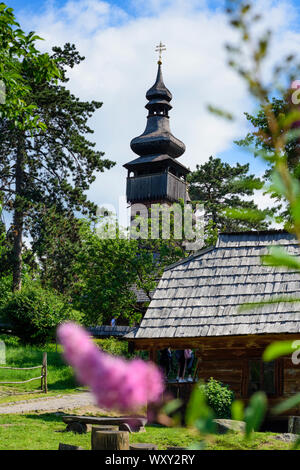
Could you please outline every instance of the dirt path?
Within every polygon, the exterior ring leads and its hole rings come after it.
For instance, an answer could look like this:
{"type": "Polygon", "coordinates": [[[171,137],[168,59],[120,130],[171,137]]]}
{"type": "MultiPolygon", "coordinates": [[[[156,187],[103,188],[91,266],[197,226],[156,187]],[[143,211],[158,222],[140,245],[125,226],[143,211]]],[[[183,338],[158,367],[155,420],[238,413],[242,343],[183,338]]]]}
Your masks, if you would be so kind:
{"type": "Polygon", "coordinates": [[[7,403],[0,406],[0,414],[22,413],[44,411],[59,411],[78,408],[93,407],[95,404],[93,396],[88,392],[84,392],[82,393],[72,394],[56,397],[49,397],[29,400],[12,403],[7,403]]]}

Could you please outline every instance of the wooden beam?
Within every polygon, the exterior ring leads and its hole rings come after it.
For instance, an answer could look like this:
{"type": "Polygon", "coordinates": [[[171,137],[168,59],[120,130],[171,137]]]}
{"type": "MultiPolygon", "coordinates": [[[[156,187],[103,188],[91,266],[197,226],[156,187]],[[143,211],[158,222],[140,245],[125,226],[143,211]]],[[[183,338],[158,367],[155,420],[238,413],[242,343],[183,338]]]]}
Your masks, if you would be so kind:
{"type": "Polygon", "coordinates": [[[187,349],[185,348],[197,349],[202,348],[205,352],[208,348],[226,351],[228,348],[237,349],[246,347],[253,348],[259,347],[263,348],[274,341],[300,339],[300,334],[285,334],[272,334],[250,335],[228,336],[200,337],[180,338],[176,337],[170,338],[144,338],[131,340],[134,344],[136,350],[149,350],[154,349],[159,350],[167,347],[171,347],[171,349],[187,349]]]}

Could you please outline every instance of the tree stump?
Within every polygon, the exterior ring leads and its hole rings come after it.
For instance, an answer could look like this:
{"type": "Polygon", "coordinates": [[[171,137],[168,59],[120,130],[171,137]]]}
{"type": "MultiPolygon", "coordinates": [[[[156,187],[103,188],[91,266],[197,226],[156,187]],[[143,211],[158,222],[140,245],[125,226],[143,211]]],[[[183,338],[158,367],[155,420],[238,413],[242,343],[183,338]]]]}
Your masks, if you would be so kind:
{"type": "Polygon", "coordinates": [[[74,422],[69,423],[66,428],[67,433],[68,432],[72,432],[80,434],[86,433],[91,430],[91,425],[74,421],[74,422]]]}
{"type": "Polygon", "coordinates": [[[95,431],[93,434],[93,445],[92,450],[129,450],[129,433],[125,431],[95,431]]]}
{"type": "Polygon", "coordinates": [[[150,443],[133,443],[129,445],[129,450],[156,450],[158,449],[157,445],[150,443]]]}
{"type": "Polygon", "coordinates": [[[67,444],[59,443],[59,447],[58,450],[85,450],[81,447],[67,444]]]}
{"type": "Polygon", "coordinates": [[[91,440],[91,447],[93,450],[96,444],[95,441],[95,433],[98,431],[104,431],[108,432],[113,431],[117,431],[119,430],[118,426],[115,426],[104,425],[100,426],[94,426],[92,427],[91,440]]]}
{"type": "Polygon", "coordinates": [[[296,434],[300,434],[300,417],[298,416],[290,416],[288,422],[288,432],[291,433],[296,434]]]}

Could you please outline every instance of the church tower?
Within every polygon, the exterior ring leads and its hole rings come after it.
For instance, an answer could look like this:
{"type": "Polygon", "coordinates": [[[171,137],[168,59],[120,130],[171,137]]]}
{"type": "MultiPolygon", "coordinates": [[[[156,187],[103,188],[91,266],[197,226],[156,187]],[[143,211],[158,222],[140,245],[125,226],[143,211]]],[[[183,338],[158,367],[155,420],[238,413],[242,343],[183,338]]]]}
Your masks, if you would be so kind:
{"type": "MultiPolygon", "coordinates": [[[[131,141],[130,147],[139,157],[123,165],[128,171],[126,192],[128,201],[131,205],[139,203],[149,208],[151,204],[165,204],[169,205],[181,199],[185,202],[189,200],[186,179],[189,170],[179,162],[178,158],[185,152],[185,145],[171,133],[169,119],[169,112],[172,108],[171,103],[172,95],[163,82],[161,54],[164,47],[161,43],[158,47],[160,54],[157,75],[155,83],[146,93],[146,98],[148,102],[145,107],[148,111],[147,122],[145,130],[142,134],[131,141]]],[[[135,212],[130,215],[134,218],[135,212]]]]}

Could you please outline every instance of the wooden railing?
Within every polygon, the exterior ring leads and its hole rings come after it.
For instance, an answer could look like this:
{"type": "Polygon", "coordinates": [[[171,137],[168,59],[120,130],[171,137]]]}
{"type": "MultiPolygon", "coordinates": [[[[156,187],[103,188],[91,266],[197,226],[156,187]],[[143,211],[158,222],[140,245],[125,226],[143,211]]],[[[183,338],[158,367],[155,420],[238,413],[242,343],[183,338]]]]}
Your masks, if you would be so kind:
{"type": "Polygon", "coordinates": [[[11,370],[28,370],[41,369],[41,375],[37,377],[35,377],[22,381],[0,381],[0,386],[4,385],[25,384],[26,383],[37,380],[41,380],[41,385],[40,390],[35,390],[28,392],[20,392],[20,394],[42,392],[47,393],[48,389],[47,382],[47,352],[43,353],[43,361],[41,365],[30,367],[26,367],[22,368],[14,367],[0,366],[0,372],[2,369],[11,370]]]}

